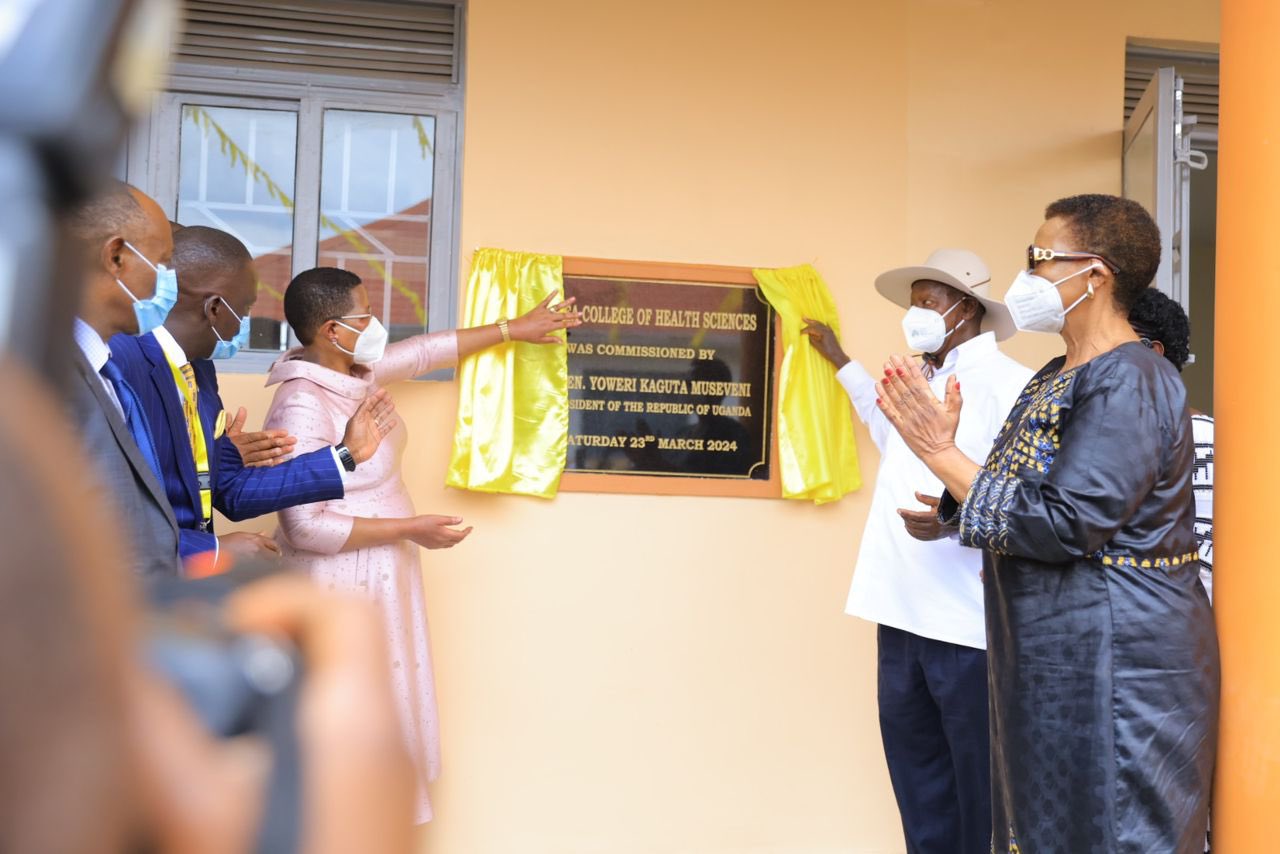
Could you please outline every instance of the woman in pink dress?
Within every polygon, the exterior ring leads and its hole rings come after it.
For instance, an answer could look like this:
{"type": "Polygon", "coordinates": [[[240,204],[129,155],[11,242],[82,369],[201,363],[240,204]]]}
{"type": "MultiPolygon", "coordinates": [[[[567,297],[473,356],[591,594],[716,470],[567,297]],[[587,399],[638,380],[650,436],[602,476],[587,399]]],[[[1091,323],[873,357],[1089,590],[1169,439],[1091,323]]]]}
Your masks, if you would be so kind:
{"type": "MultiPolygon", "coordinates": [[[[353,468],[340,447],[335,452],[344,466],[345,497],[281,511],[277,537],[287,558],[307,568],[314,580],[323,587],[356,593],[376,600],[383,607],[394,685],[406,742],[417,769],[416,823],[428,822],[432,816],[426,785],[437,777],[440,767],[439,730],[418,548],[450,548],[468,535],[472,528],[458,529],[460,517],[417,515],[399,471],[408,432],[397,422],[371,459],[353,468]]],[[[368,292],[355,274],[332,268],[316,268],[300,274],[289,284],[284,301],[286,317],[303,346],[285,353],[269,372],[268,385],[278,384],[264,429],[283,429],[297,438],[295,454],[340,444],[346,422],[367,396],[383,386],[456,364],[459,359],[509,339],[538,343],[564,343],[550,333],[581,323],[570,301],[552,306],[550,297],[523,317],[487,326],[419,335],[388,346],[386,329],[371,313],[368,292]]]]}

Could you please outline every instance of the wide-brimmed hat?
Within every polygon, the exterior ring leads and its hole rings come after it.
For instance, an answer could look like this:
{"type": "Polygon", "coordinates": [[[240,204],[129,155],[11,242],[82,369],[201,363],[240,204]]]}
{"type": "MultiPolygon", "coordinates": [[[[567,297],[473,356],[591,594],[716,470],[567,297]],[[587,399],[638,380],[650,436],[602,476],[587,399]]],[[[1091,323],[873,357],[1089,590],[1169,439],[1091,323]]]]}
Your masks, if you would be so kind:
{"type": "Polygon", "coordinates": [[[1015,334],[1017,330],[1010,313],[1004,304],[990,296],[990,274],[986,265],[976,253],[960,249],[937,249],[930,255],[923,265],[897,268],[882,273],[875,280],[875,288],[880,294],[896,304],[906,308],[911,307],[911,285],[920,280],[934,281],[956,289],[980,302],[986,309],[980,330],[994,332],[997,339],[1003,341],[1015,334]]]}

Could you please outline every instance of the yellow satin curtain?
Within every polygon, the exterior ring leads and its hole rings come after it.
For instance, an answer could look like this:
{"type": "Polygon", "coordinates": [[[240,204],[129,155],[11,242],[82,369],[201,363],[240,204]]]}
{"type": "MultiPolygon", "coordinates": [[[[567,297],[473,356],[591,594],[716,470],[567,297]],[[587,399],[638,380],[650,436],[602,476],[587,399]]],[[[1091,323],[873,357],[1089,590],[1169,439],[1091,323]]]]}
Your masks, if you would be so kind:
{"type": "MultiPolygon", "coordinates": [[[[512,342],[491,347],[465,359],[459,369],[460,394],[452,456],[445,483],[450,486],[485,492],[515,493],[553,498],[567,460],[568,404],[566,347],[512,342]]],[[[485,248],[474,254],[463,319],[463,327],[493,324],[501,318],[515,319],[535,307],[551,292],[563,296],[562,257],[485,248]]]]}
{"type": "Polygon", "coordinates": [[[805,317],[825,323],[839,334],[839,325],[835,303],[823,279],[810,264],[790,268],[752,271],[766,298],[777,311],[781,322],[783,354],[779,383],[779,409],[778,438],[783,497],[813,501],[819,504],[834,501],[861,486],[850,403],[838,381],[831,363],[815,351],[808,337],[801,334],[805,317]]]}

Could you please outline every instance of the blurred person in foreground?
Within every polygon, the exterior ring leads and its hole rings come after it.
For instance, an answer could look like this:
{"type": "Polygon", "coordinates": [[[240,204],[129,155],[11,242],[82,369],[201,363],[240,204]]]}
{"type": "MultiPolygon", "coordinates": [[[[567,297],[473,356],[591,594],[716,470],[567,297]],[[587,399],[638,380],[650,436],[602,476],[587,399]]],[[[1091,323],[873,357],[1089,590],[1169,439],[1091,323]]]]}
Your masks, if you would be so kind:
{"type": "MultiPolygon", "coordinates": [[[[0,714],[0,851],[81,854],[86,851],[230,854],[252,850],[270,759],[252,736],[223,742],[210,738],[176,692],[138,663],[144,623],[132,585],[118,583],[128,556],[111,533],[119,520],[110,504],[83,504],[79,480],[87,459],[48,394],[14,364],[0,367],[0,394],[25,406],[0,409],[0,510],[0,537],[6,544],[0,563],[0,676],[7,697],[0,714]]],[[[310,854],[407,854],[411,849],[411,771],[401,745],[378,615],[366,602],[323,593],[299,575],[280,575],[246,585],[228,599],[223,616],[230,629],[289,638],[301,651],[304,671],[297,726],[303,760],[301,850],[310,854]]]]}
{"type": "MultiPolygon", "coordinates": [[[[244,852],[252,847],[268,764],[259,744],[249,739],[221,743],[208,737],[174,690],[140,665],[144,622],[126,566],[155,577],[177,573],[177,530],[158,479],[150,440],[133,392],[112,368],[105,341],[114,333],[143,333],[160,324],[177,294],[168,265],[169,225],[148,197],[118,183],[66,214],[64,208],[109,170],[125,119],[122,102],[134,104],[147,89],[138,68],[163,69],[154,43],[166,29],[174,3],[36,2],[1,4],[0,59],[11,96],[0,129],[0,148],[7,156],[25,147],[33,156],[0,166],[4,179],[42,177],[41,191],[21,198],[16,244],[46,250],[83,265],[83,275],[28,275],[23,283],[29,296],[16,340],[49,339],[73,352],[76,369],[68,384],[74,427],[17,360],[41,366],[28,349],[0,354],[0,395],[12,405],[0,409],[0,610],[0,681],[6,693],[0,708],[0,851],[75,854],[83,852],[244,852]],[[81,296],[73,349],[57,302],[81,296]]],[[[303,766],[302,850],[322,854],[360,850],[404,854],[410,841],[400,829],[409,811],[409,769],[399,744],[377,617],[368,604],[325,596],[297,576],[263,580],[234,593],[222,613],[232,631],[289,637],[300,650],[305,673],[298,718],[303,766]]],[[[40,259],[15,254],[0,260],[0,289],[19,259],[41,270],[40,259]]]]}
{"type": "MultiPolygon", "coordinates": [[[[438,776],[440,765],[439,731],[419,549],[451,548],[470,534],[471,528],[459,529],[461,518],[417,514],[400,472],[408,432],[398,424],[366,465],[353,470],[344,499],[300,506],[280,512],[280,538],[286,555],[307,568],[316,581],[332,589],[358,593],[377,601],[384,615],[403,732],[417,769],[416,823],[425,823],[433,817],[426,785],[438,776]]],[[[285,291],[285,316],[303,346],[287,351],[271,369],[267,384],[278,385],[264,425],[269,429],[283,429],[296,437],[300,454],[335,443],[352,412],[377,388],[458,363],[459,359],[509,340],[563,346],[564,340],[551,334],[582,323],[570,300],[552,306],[553,295],[522,317],[479,327],[418,335],[388,345],[388,332],[372,312],[367,288],[356,274],[335,268],[314,268],[296,276],[285,291]]]]}

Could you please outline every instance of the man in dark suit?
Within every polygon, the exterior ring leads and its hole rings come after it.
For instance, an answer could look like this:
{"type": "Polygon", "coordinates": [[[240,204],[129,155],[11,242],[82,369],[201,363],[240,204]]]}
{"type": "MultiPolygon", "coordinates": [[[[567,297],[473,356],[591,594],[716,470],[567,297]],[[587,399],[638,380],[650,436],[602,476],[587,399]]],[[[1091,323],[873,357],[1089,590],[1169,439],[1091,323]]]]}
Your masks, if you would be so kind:
{"type": "Polygon", "coordinates": [[[394,426],[393,405],[385,390],[369,397],[349,421],[342,443],[275,464],[292,446],[292,437],[263,433],[242,436],[239,448],[233,438],[244,412],[229,423],[220,398],[213,356],[233,356],[248,336],[248,318],[256,298],[257,282],[250,253],[234,235],[195,225],[174,232],[173,264],[178,274],[178,301],[162,326],[143,336],[118,335],[110,341],[112,354],[140,398],[155,445],[164,487],[180,528],[180,551],[184,559],[210,551],[259,556],[278,553],[278,545],[264,536],[243,532],[214,535],[212,513],[215,508],[230,520],[239,521],[300,504],[339,499],[344,495],[344,477],[374,454],[384,434],[394,426]],[[269,466],[245,466],[241,451],[265,458],[269,466]],[[255,454],[246,449],[262,448],[255,454]]]}
{"type": "Polygon", "coordinates": [[[126,535],[136,573],[145,576],[179,575],[178,525],[160,479],[155,454],[138,399],[112,358],[106,342],[114,335],[136,335],[164,319],[174,290],[169,263],[173,247],[168,220],[154,201],[131,186],[116,183],[75,211],[70,225],[85,254],[85,279],[79,313],[74,323],[75,371],[69,390],[71,416],[95,465],[97,477],[86,478],[86,500],[111,505],[126,524],[126,535]]]}

